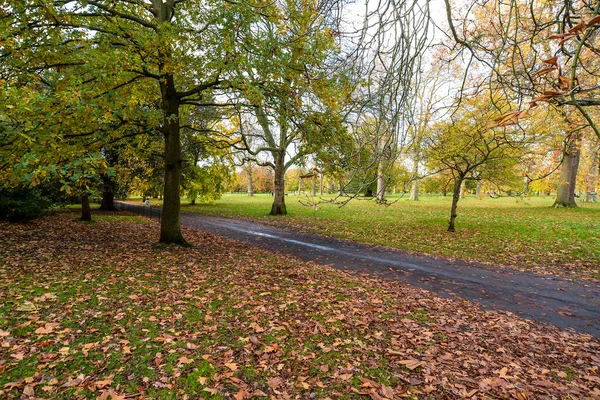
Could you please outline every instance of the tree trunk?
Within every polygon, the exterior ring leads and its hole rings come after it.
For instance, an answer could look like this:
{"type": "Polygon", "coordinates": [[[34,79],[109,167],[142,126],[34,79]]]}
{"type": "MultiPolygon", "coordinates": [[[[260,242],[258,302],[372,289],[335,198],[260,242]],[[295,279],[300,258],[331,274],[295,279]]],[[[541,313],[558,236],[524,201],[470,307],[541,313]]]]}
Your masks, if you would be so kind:
{"type": "Polygon", "coordinates": [[[91,210],[89,200],[89,196],[87,192],[82,193],[81,206],[82,204],[81,212],[81,216],[80,220],[83,221],[91,221],[92,219],[91,214],[91,210]]]}
{"type": "Polygon", "coordinates": [[[180,224],[180,183],[182,166],[180,134],[179,109],[179,100],[176,93],[174,80],[172,75],[167,74],[161,82],[162,108],[164,114],[163,131],[165,143],[165,173],[164,198],[161,222],[160,243],[188,245],[181,233],[180,224]]]}
{"type": "Polygon", "coordinates": [[[462,185],[464,181],[464,177],[460,176],[456,180],[454,184],[452,204],[451,207],[451,212],[449,224],[447,232],[455,232],[455,220],[457,216],[457,205],[460,198],[460,194],[462,185]]]}
{"type": "Polygon", "coordinates": [[[251,197],[253,196],[254,190],[253,192],[253,187],[252,166],[250,166],[246,168],[246,170],[248,179],[247,190],[247,195],[251,197]]]}
{"type": "Polygon", "coordinates": [[[284,183],[285,172],[284,168],[285,156],[285,152],[281,151],[276,154],[275,160],[274,181],[274,197],[270,215],[286,215],[287,213],[285,202],[285,188],[284,183]]]}
{"type": "Polygon", "coordinates": [[[419,189],[418,191],[419,184],[418,180],[414,180],[412,184],[411,192],[410,196],[410,200],[416,201],[419,200],[419,189]]]}
{"type": "Polygon", "coordinates": [[[459,191],[459,195],[461,199],[465,198],[465,184],[463,180],[462,183],[462,184],[459,191]]]}
{"type": "Polygon", "coordinates": [[[116,184],[113,179],[107,176],[102,176],[103,184],[102,199],[100,209],[103,210],[114,211],[118,211],[114,204],[114,196],[116,189],[116,184]]]}
{"type": "Polygon", "coordinates": [[[416,154],[415,157],[413,161],[413,166],[412,177],[414,180],[412,184],[411,192],[410,196],[410,200],[417,201],[419,200],[419,182],[417,178],[418,172],[418,159],[416,154]]]}
{"type": "Polygon", "coordinates": [[[324,182],[323,183],[324,177],[322,173],[319,175],[320,179],[319,188],[320,196],[323,196],[324,182]]]}
{"type": "Polygon", "coordinates": [[[476,195],[477,199],[482,199],[482,186],[481,182],[477,182],[476,189],[476,195]]]}
{"type": "Polygon", "coordinates": [[[575,191],[577,172],[579,164],[580,154],[580,149],[572,149],[565,152],[561,172],[557,193],[557,197],[554,204],[554,207],[577,207],[575,200],[575,191]]]}
{"type": "Polygon", "coordinates": [[[598,201],[598,196],[596,190],[596,185],[598,181],[599,172],[600,164],[600,141],[596,139],[596,143],[592,143],[590,150],[590,155],[591,161],[589,170],[588,175],[586,181],[586,202],[594,202],[598,201]]]}
{"type": "Polygon", "coordinates": [[[529,191],[530,180],[526,175],[524,178],[523,195],[527,195],[527,194],[529,191]]]}
{"type": "Polygon", "coordinates": [[[191,203],[189,204],[194,205],[195,205],[196,201],[196,197],[195,197],[191,199],[191,203]]]}
{"type": "Polygon", "coordinates": [[[378,202],[384,202],[385,200],[385,180],[383,166],[383,162],[380,161],[377,171],[377,189],[376,198],[378,202]]]}

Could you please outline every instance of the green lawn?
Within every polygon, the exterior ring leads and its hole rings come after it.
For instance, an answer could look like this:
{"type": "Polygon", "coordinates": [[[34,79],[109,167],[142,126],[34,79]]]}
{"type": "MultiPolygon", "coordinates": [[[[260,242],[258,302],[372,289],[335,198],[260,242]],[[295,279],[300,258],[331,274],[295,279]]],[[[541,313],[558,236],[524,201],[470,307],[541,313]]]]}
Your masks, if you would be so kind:
{"type": "Polygon", "coordinates": [[[421,200],[416,202],[403,198],[389,206],[380,206],[369,200],[354,200],[342,208],[333,204],[319,204],[316,210],[311,207],[300,204],[299,197],[291,195],[285,197],[289,215],[282,217],[267,216],[273,198],[267,194],[260,194],[250,197],[243,194],[225,194],[222,199],[213,204],[189,205],[188,199],[182,199],[183,210],[219,216],[248,218],[342,238],[398,248],[421,253],[513,266],[518,268],[582,278],[600,279],[600,204],[581,203],[578,209],[552,209],[553,198],[549,197],[482,199],[467,197],[459,202],[457,232],[450,234],[446,230],[451,197],[423,196],[421,200]]]}

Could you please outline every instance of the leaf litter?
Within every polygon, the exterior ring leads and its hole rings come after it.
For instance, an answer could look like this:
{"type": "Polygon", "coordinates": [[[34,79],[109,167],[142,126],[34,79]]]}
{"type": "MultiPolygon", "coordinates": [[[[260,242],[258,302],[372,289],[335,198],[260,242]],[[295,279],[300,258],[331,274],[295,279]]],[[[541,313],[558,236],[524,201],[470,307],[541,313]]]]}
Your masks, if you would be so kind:
{"type": "Polygon", "coordinates": [[[88,224],[75,221],[72,214],[59,214],[24,224],[0,224],[0,386],[0,398],[90,398],[111,399],[176,398],[293,399],[297,398],[444,399],[452,398],[580,399],[600,397],[600,343],[589,335],[577,334],[519,318],[510,313],[484,310],[466,300],[442,298],[402,283],[335,270],[190,229],[183,232],[194,247],[156,246],[158,225],[137,223],[124,212],[114,219],[88,224]]]}

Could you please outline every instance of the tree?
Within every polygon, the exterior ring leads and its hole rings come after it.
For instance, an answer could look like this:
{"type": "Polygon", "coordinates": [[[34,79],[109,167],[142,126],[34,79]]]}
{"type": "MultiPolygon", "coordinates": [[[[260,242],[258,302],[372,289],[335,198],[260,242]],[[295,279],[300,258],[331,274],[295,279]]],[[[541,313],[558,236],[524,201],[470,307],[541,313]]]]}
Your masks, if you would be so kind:
{"type": "Polygon", "coordinates": [[[599,50],[594,40],[600,27],[600,5],[594,2],[571,0],[563,2],[537,2],[533,0],[473,3],[464,9],[468,12],[460,17],[446,0],[447,18],[451,33],[458,50],[466,50],[469,54],[469,65],[475,64],[491,91],[502,92],[507,100],[514,101],[522,110],[527,103],[530,110],[543,105],[557,109],[569,123],[563,133],[565,145],[562,160],[561,176],[555,206],[560,207],[576,206],[574,193],[580,154],[579,144],[582,139],[583,128],[599,137],[598,114],[594,109],[600,104],[599,95],[600,64],[597,57],[599,50]]]}
{"type": "Polygon", "coordinates": [[[417,94],[416,102],[414,111],[408,115],[410,123],[408,128],[409,142],[408,144],[410,155],[412,159],[412,184],[410,196],[410,200],[417,201],[419,198],[419,166],[422,161],[422,153],[424,142],[431,128],[432,123],[442,106],[442,102],[443,96],[440,96],[439,92],[442,86],[447,84],[443,76],[444,69],[440,61],[432,64],[431,68],[422,79],[417,82],[418,86],[416,90],[417,94]]]}
{"type": "MultiPolygon", "coordinates": [[[[164,142],[164,200],[160,238],[160,242],[186,244],[180,229],[180,186],[182,166],[180,120],[182,107],[204,101],[206,92],[225,85],[228,72],[235,67],[243,67],[242,51],[239,44],[242,37],[249,41],[252,33],[250,28],[259,12],[252,5],[241,3],[202,2],[191,0],[154,0],[150,2],[127,1],[117,2],[105,0],[67,1],[40,3],[36,1],[19,2],[7,10],[10,18],[3,19],[3,23],[12,26],[10,31],[16,34],[13,56],[20,52],[10,67],[31,71],[55,71],[66,65],[70,68],[68,77],[59,82],[58,88],[66,88],[63,94],[53,99],[59,102],[67,92],[84,101],[74,101],[78,109],[88,109],[94,113],[111,115],[118,114],[125,124],[134,124],[136,118],[129,111],[144,112],[160,111],[160,121],[154,120],[151,126],[162,134],[164,142]],[[133,100],[136,104],[138,99],[123,94],[134,89],[143,94],[142,108],[137,104],[124,107],[133,100]]],[[[84,113],[72,113],[83,119],[84,113]]]]}
{"type": "Polygon", "coordinates": [[[484,96],[478,97],[474,96],[468,100],[464,100],[460,107],[450,120],[438,123],[432,138],[428,139],[427,157],[430,170],[447,171],[453,176],[453,194],[448,231],[454,233],[461,188],[466,180],[473,180],[480,179],[479,175],[473,173],[485,167],[493,168],[495,164],[504,163],[508,160],[517,160],[525,153],[526,145],[535,141],[535,136],[524,135],[518,130],[505,127],[496,127],[490,126],[490,121],[501,119],[506,117],[497,117],[494,106],[487,102],[484,96]]]}
{"type": "Polygon", "coordinates": [[[250,48],[248,67],[238,79],[247,110],[251,112],[251,116],[240,114],[238,124],[245,149],[257,164],[272,168],[274,175],[274,196],[270,215],[285,215],[287,211],[285,204],[285,173],[293,165],[312,152],[330,136],[343,129],[339,113],[342,103],[349,94],[342,77],[324,68],[324,64],[334,56],[338,49],[335,43],[335,15],[340,2],[327,0],[320,5],[285,1],[280,4],[274,3],[256,26],[257,40],[244,44],[250,48]],[[250,119],[254,122],[255,128],[245,129],[250,119]]]}

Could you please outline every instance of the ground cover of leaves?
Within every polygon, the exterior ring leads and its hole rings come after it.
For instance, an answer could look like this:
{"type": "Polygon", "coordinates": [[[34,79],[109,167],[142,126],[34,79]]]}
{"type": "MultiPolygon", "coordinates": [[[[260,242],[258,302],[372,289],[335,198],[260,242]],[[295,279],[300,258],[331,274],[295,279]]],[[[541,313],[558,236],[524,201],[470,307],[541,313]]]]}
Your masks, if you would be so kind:
{"type": "Polygon", "coordinates": [[[77,222],[74,214],[62,213],[25,224],[0,224],[0,398],[73,398],[130,399],[137,398],[326,399],[363,398],[368,399],[541,398],[580,399],[600,397],[600,343],[587,335],[574,334],[517,318],[509,313],[485,311],[466,301],[440,298],[405,284],[341,272],[189,229],[183,232],[194,247],[157,246],[158,224],[126,213],[96,216],[96,223],[77,222]]]}

